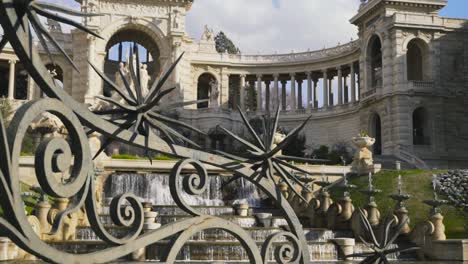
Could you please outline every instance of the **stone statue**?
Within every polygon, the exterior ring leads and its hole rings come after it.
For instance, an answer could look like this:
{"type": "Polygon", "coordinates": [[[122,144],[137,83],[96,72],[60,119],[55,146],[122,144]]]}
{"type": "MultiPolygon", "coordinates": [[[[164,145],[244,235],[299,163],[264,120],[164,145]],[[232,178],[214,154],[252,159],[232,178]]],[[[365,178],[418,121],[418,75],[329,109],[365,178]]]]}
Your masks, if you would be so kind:
{"type": "Polygon", "coordinates": [[[179,11],[177,10],[174,11],[173,20],[173,28],[175,29],[179,29],[180,22],[179,11]]]}
{"type": "MultiPolygon", "coordinates": [[[[284,139],[285,141],[286,135],[279,130],[275,133],[273,141],[273,145],[272,147],[273,149],[277,147],[277,145],[281,143],[284,139]]],[[[282,151],[280,150],[279,152],[275,154],[275,156],[279,156],[282,155],[282,151]]]]}
{"type": "Polygon", "coordinates": [[[210,108],[219,108],[219,104],[218,100],[219,94],[219,85],[217,81],[216,80],[212,80],[211,82],[210,80],[210,108]]]}
{"type": "Polygon", "coordinates": [[[147,66],[146,64],[142,64],[140,70],[141,88],[142,92],[142,96],[146,96],[149,91],[148,89],[149,83],[149,82],[151,79],[148,73],[147,66]]]}
{"type": "Polygon", "coordinates": [[[351,165],[355,171],[362,173],[366,172],[373,167],[373,157],[372,152],[368,149],[373,146],[375,142],[375,139],[364,135],[360,135],[352,139],[352,143],[359,149],[355,153],[353,162],[351,165]]]}
{"type": "Polygon", "coordinates": [[[213,40],[214,33],[213,29],[211,29],[207,26],[209,25],[205,25],[204,30],[204,32],[201,39],[205,41],[209,41],[213,40]]]}

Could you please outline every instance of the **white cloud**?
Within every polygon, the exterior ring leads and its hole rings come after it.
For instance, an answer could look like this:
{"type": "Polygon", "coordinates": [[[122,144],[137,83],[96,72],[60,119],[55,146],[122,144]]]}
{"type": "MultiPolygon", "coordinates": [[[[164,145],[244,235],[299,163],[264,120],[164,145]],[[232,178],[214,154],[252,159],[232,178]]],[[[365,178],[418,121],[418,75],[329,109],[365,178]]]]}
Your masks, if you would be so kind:
{"type": "MultiPolygon", "coordinates": [[[[352,38],[356,39],[357,28],[349,23],[349,19],[356,13],[360,2],[359,0],[195,0],[193,5],[187,16],[187,31],[190,36],[198,40],[202,33],[205,23],[217,31],[223,30],[239,47],[243,53],[266,53],[298,51],[304,51],[308,49],[320,49],[325,46],[329,47],[334,46],[339,42],[346,43],[352,38]]],[[[79,8],[78,4],[73,0],[46,0],[50,2],[62,3],[70,7],[79,8]]]]}
{"type": "Polygon", "coordinates": [[[352,38],[356,39],[357,28],[349,23],[349,19],[357,12],[360,0],[279,0],[279,7],[270,0],[195,0],[191,10],[187,16],[187,32],[197,40],[202,33],[203,27],[206,24],[218,31],[222,30],[237,44],[244,53],[254,53],[259,52],[264,53],[299,51],[304,51],[308,49],[319,49],[325,46],[334,46],[339,42],[343,43],[347,42],[352,38]]]}

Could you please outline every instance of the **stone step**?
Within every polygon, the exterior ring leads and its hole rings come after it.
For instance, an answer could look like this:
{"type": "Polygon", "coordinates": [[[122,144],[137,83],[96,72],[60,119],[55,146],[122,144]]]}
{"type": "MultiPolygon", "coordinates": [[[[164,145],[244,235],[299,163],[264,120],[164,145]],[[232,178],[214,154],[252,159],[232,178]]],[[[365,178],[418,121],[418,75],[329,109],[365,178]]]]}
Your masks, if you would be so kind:
{"type": "Polygon", "coordinates": [[[392,155],[378,155],[374,156],[374,163],[378,163],[382,165],[382,169],[389,170],[394,170],[396,169],[396,165],[395,163],[396,161],[400,161],[402,171],[403,170],[411,169],[415,169],[417,168],[413,165],[408,163],[392,155]]]}

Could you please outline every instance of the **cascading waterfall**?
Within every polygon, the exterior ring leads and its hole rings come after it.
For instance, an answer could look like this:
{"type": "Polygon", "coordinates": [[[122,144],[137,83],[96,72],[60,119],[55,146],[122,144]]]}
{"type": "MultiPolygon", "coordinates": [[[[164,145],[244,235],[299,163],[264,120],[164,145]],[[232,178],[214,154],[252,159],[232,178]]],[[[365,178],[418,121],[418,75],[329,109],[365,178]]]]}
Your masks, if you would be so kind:
{"type": "MultiPolygon", "coordinates": [[[[210,175],[207,189],[202,195],[194,195],[182,194],[185,201],[204,214],[219,216],[244,228],[260,246],[270,235],[281,231],[288,223],[283,217],[273,215],[271,227],[259,227],[255,215],[245,216],[236,216],[232,205],[239,203],[247,204],[254,209],[253,213],[258,210],[269,212],[272,208],[263,204],[264,198],[255,185],[245,179],[241,179],[225,184],[231,177],[216,175],[210,175]]],[[[134,173],[115,173],[109,176],[105,184],[105,197],[113,197],[122,193],[132,193],[139,197],[146,202],[151,202],[154,210],[158,212],[157,222],[166,225],[191,216],[176,206],[169,188],[169,174],[157,173],[138,174],[134,173]]],[[[248,256],[235,237],[222,230],[205,230],[194,235],[181,250],[177,259],[184,262],[191,263],[195,261],[219,261],[224,262],[235,261],[248,262],[248,256]]],[[[334,239],[334,232],[323,229],[305,229],[306,237],[310,241],[311,259],[318,260],[332,261],[337,260],[336,246],[328,240],[334,239]]],[[[76,239],[86,244],[70,248],[73,252],[78,252],[87,247],[86,243],[99,243],[99,239],[90,227],[78,227],[76,239]]],[[[107,230],[113,235],[121,236],[126,232],[125,228],[113,227],[108,212],[108,205],[109,199],[105,199],[101,217],[103,223],[108,226],[107,230]]],[[[154,248],[154,260],[158,259],[161,253],[166,247],[168,240],[155,243],[154,248]]],[[[288,241],[283,237],[281,237],[275,242],[279,245],[288,241]]],[[[274,254],[272,250],[270,260],[274,260],[274,254]]]]}
{"type": "MultiPolygon", "coordinates": [[[[116,173],[111,175],[107,181],[105,196],[112,197],[117,194],[129,192],[133,193],[145,201],[150,202],[154,205],[166,206],[175,204],[169,188],[169,174],[160,174],[150,173],[146,174],[126,173],[116,173]]],[[[217,175],[209,176],[209,186],[203,194],[194,196],[183,193],[182,195],[186,202],[193,206],[222,206],[231,204],[235,201],[247,201],[251,207],[255,207],[260,206],[261,201],[261,197],[255,185],[243,179],[230,183],[230,188],[235,191],[232,199],[228,200],[223,199],[223,182],[229,178],[217,175]]]]}

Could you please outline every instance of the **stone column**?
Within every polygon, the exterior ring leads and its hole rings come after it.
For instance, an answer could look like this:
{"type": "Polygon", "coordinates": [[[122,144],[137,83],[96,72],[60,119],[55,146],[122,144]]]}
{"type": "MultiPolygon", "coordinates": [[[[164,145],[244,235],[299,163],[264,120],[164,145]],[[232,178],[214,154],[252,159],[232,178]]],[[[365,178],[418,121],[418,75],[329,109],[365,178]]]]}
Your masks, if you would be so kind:
{"type": "MultiPolygon", "coordinates": [[[[245,111],[245,88],[246,84],[245,80],[246,76],[247,75],[244,74],[240,75],[240,85],[239,89],[240,93],[239,99],[240,97],[240,108],[243,110],[241,111],[245,111]]],[[[235,109],[238,106],[234,106],[235,109]]]]}
{"type": "Polygon", "coordinates": [[[351,63],[350,65],[351,71],[350,75],[351,87],[351,101],[353,104],[356,100],[356,79],[355,72],[354,63],[351,63]]]}
{"type": "Polygon", "coordinates": [[[313,98],[314,102],[312,108],[318,108],[318,97],[317,93],[318,85],[318,78],[314,78],[313,83],[313,98]]]}
{"type": "Polygon", "coordinates": [[[303,109],[302,96],[302,85],[303,81],[302,79],[298,79],[297,81],[298,87],[297,109],[303,109]]]}
{"type": "Polygon", "coordinates": [[[339,66],[337,67],[338,89],[338,105],[342,105],[343,103],[343,86],[342,71],[341,66],[339,66]]]}
{"type": "Polygon", "coordinates": [[[290,73],[291,81],[291,92],[290,97],[291,95],[290,102],[290,107],[292,111],[296,110],[296,86],[295,73],[290,73]]]}
{"type": "Polygon", "coordinates": [[[286,86],[287,82],[286,80],[282,80],[281,82],[282,86],[282,96],[281,103],[283,112],[284,111],[286,111],[287,104],[286,99],[286,86]]]}
{"type": "Polygon", "coordinates": [[[262,76],[263,75],[259,74],[257,76],[257,108],[256,110],[258,111],[262,111],[262,76]]]}
{"type": "Polygon", "coordinates": [[[29,100],[33,100],[34,98],[34,88],[35,86],[33,78],[30,76],[28,76],[28,82],[27,86],[28,88],[27,95],[27,99],[29,100]]]}
{"type": "Polygon", "coordinates": [[[271,82],[270,80],[266,80],[265,83],[266,88],[265,103],[265,111],[268,112],[270,111],[271,99],[270,90],[270,86],[271,82]]]}
{"type": "Polygon", "coordinates": [[[280,103],[279,96],[279,74],[275,74],[273,75],[274,79],[274,85],[273,90],[274,88],[274,93],[273,98],[274,96],[273,103],[273,111],[277,112],[276,111],[278,108],[280,103]]]}
{"type": "Polygon", "coordinates": [[[8,93],[8,99],[12,100],[14,99],[15,85],[15,67],[16,61],[14,60],[9,60],[9,74],[8,93]]]}
{"type": "Polygon", "coordinates": [[[328,79],[329,85],[328,83],[329,87],[329,106],[334,106],[334,98],[333,89],[333,85],[332,80],[333,82],[333,78],[331,75],[329,81],[328,79]]]}
{"type": "MultiPolygon", "coordinates": [[[[230,73],[227,73],[226,68],[223,68],[221,76],[221,82],[219,85],[219,90],[220,94],[218,99],[219,107],[220,108],[228,108],[229,102],[228,104],[229,98],[229,93],[230,85],[229,87],[230,77],[230,73]]],[[[179,85],[181,84],[176,84],[179,85]]]]}
{"type": "Polygon", "coordinates": [[[324,109],[328,108],[329,104],[328,93],[328,75],[327,70],[323,70],[323,107],[324,109]]]}
{"type": "Polygon", "coordinates": [[[306,72],[307,78],[307,103],[306,108],[309,112],[312,108],[312,85],[311,72],[306,72]]]}

